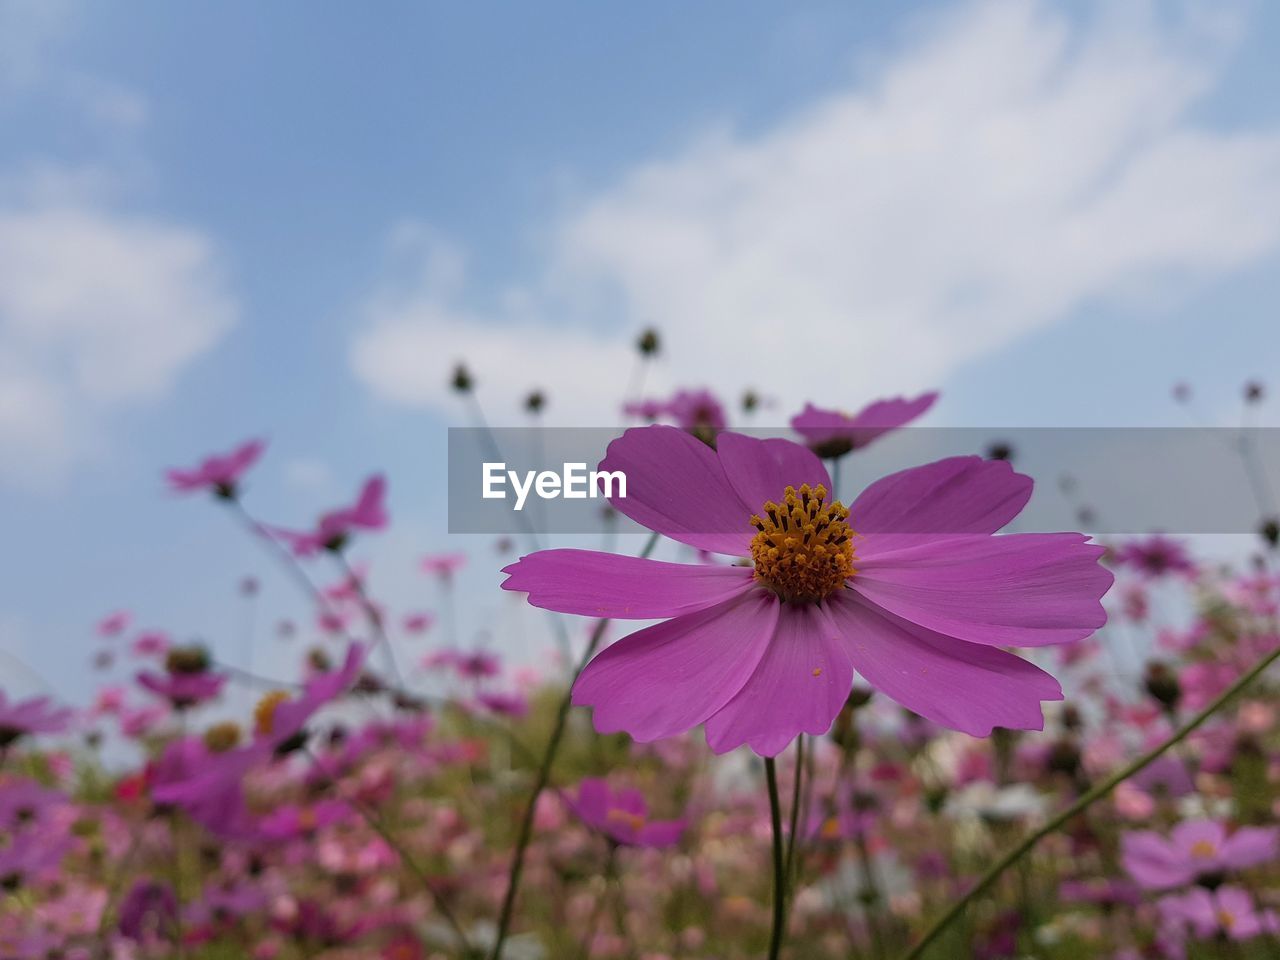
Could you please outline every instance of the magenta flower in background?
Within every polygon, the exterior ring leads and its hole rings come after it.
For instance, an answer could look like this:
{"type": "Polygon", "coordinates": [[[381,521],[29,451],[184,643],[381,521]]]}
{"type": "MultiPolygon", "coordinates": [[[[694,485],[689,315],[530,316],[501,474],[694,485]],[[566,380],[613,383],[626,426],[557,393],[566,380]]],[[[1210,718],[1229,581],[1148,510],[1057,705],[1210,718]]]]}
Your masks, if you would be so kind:
{"type": "Polygon", "coordinates": [[[777,755],[799,733],[825,734],[851,690],[855,670],[871,686],[928,720],[981,737],[996,727],[1042,729],[1041,701],[1062,699],[1056,679],[1001,648],[1067,643],[1087,637],[1107,619],[1100,602],[1113,578],[1097,561],[1103,550],[1078,533],[993,535],[1017,515],[1030,497],[1033,482],[1002,462],[960,456],[890,475],[869,486],[848,509],[826,498],[831,482],[818,456],[797,443],[721,433],[715,451],[671,426],[630,429],[612,444],[599,469],[626,471],[629,494],[612,505],[638,523],[694,548],[750,559],[750,565],[685,565],[570,549],[540,551],[506,567],[505,589],[527,592],[534,606],[585,616],[666,620],[616,642],[594,658],[574,684],[573,703],[593,707],[597,731],[624,732],[645,743],[705,724],[708,743],[719,754],[746,743],[763,756],[777,755]]]}
{"type": "Polygon", "coordinates": [[[386,481],[382,475],[374,475],[366,481],[353,505],[328,512],[322,515],[312,531],[298,532],[275,528],[265,531],[270,535],[278,536],[290,545],[298,556],[311,556],[323,550],[339,552],[356,530],[376,531],[384,528],[388,522],[385,504],[386,481]]]}
{"type": "Polygon", "coordinates": [[[96,632],[103,637],[116,637],[123,633],[132,621],[132,614],[127,611],[116,611],[102,618],[96,625],[96,632]]]}
{"type": "Polygon", "coordinates": [[[42,696],[16,702],[8,700],[4,692],[0,689],[0,749],[8,747],[22,736],[37,734],[56,734],[67,731],[74,714],[71,709],[54,707],[48,697],[42,696]]]}
{"type": "MultiPolygon", "coordinates": [[[[320,674],[308,682],[302,694],[295,698],[281,692],[265,696],[256,709],[254,737],[249,744],[209,755],[205,761],[192,766],[167,782],[156,785],[151,794],[156,802],[181,807],[195,820],[218,835],[229,838],[256,836],[256,826],[245,804],[240,782],[255,767],[302,745],[305,740],[305,725],[315,713],[351,688],[357,680],[364,661],[364,646],[351,644],[342,669],[320,674]]],[[[197,740],[191,749],[199,749],[197,740]]]]}
{"type": "Polygon", "coordinates": [[[652,821],[648,820],[648,806],[642,794],[634,789],[612,790],[604,779],[588,778],[581,781],[576,796],[567,800],[575,813],[588,826],[604,834],[612,841],[620,845],[657,848],[673,846],[678,842],[686,824],[684,820],[652,821]]]}
{"type": "Polygon", "coordinates": [[[883,435],[903,426],[927,412],[937,400],[937,392],[930,392],[911,399],[900,397],[876,401],[854,414],[819,408],[810,403],[790,421],[790,425],[804,440],[807,446],[821,457],[828,459],[841,456],[851,451],[863,448],[883,435]]]}
{"type": "Polygon", "coordinates": [[[233,499],[237,494],[241,476],[256,463],[265,448],[265,442],[255,439],[241,445],[227,454],[209,456],[196,467],[189,469],[170,469],[165,474],[171,489],[177,492],[186,493],[210,489],[218,498],[233,499]]]}
{"type": "Polygon", "coordinates": [[[1149,578],[1157,578],[1170,574],[1188,575],[1194,574],[1197,568],[1183,542],[1160,534],[1156,534],[1146,538],[1131,540],[1115,551],[1115,562],[1119,565],[1128,567],[1149,578]]]}
{"type": "Polygon", "coordinates": [[[141,671],[136,676],[137,683],[145,689],[168,700],[173,708],[179,710],[189,709],[214,699],[221,693],[227,678],[223,675],[206,672],[193,673],[175,672],[158,673],[153,671],[141,671]]]}
{"type": "Polygon", "coordinates": [[[468,556],[464,553],[456,552],[457,553],[435,554],[426,556],[421,559],[421,567],[424,572],[437,576],[443,580],[448,581],[452,580],[454,574],[464,567],[468,556]]]}
{"type": "Polygon", "coordinates": [[[1275,933],[1279,927],[1276,915],[1270,911],[1259,911],[1249,893],[1240,887],[1224,886],[1212,891],[1202,888],[1195,888],[1182,894],[1163,897],[1157,904],[1165,925],[1184,931],[1189,927],[1199,939],[1221,936],[1237,941],[1251,939],[1265,932],[1275,933]]]}
{"type": "Polygon", "coordinates": [[[669,419],[675,422],[681,429],[696,435],[701,439],[708,440],[727,427],[727,417],[723,406],[717,397],[707,389],[679,390],[668,400],[646,400],[626,404],[623,411],[627,415],[647,420],[669,419]]]}
{"type": "Polygon", "coordinates": [[[1216,875],[1253,866],[1273,860],[1277,857],[1280,828],[1240,827],[1229,835],[1224,825],[1213,820],[1192,820],[1177,824],[1167,839],[1154,831],[1141,831],[1125,834],[1122,838],[1122,860],[1125,868],[1138,884],[1147,889],[1160,890],[1186,885],[1200,877],[1216,875]]]}

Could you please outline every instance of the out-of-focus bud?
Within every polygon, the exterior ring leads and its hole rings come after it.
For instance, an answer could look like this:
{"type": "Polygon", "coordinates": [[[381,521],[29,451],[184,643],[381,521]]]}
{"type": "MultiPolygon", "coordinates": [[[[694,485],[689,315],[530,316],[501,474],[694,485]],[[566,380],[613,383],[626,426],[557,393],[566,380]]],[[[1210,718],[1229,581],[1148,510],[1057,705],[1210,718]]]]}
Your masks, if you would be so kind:
{"type": "Polygon", "coordinates": [[[524,405],[527,412],[535,415],[541,412],[544,408],[546,404],[546,395],[540,390],[533,390],[527,395],[524,405]]]}
{"type": "Polygon", "coordinates": [[[171,648],[167,653],[165,663],[166,670],[172,674],[198,674],[206,672],[209,668],[211,663],[208,652],[204,647],[197,645],[188,645],[171,648]]]}
{"type": "Polygon", "coordinates": [[[1180,684],[1174,671],[1166,664],[1156,661],[1147,664],[1144,676],[1144,687],[1147,693],[1168,711],[1175,710],[1181,698],[1180,684]]]}
{"type": "Polygon", "coordinates": [[[317,647],[312,647],[307,654],[307,661],[311,668],[320,672],[327,672],[331,671],[333,665],[329,654],[321,648],[317,647]]]}
{"type": "Polygon", "coordinates": [[[462,363],[458,363],[454,369],[451,381],[451,386],[454,391],[460,394],[466,394],[471,392],[474,387],[474,380],[468,368],[462,363]]]}
{"type": "Polygon", "coordinates": [[[1244,386],[1243,393],[1246,404],[1260,404],[1265,398],[1265,387],[1259,380],[1249,380],[1244,386]]]}
{"type": "Polygon", "coordinates": [[[1070,731],[1077,731],[1081,729],[1083,725],[1083,718],[1078,708],[1073,705],[1067,705],[1063,707],[1061,715],[1061,722],[1064,729],[1070,731]]]}
{"type": "Polygon", "coordinates": [[[1259,533],[1266,543],[1273,549],[1280,545],[1280,518],[1270,517],[1265,520],[1259,529],[1259,533]]]}
{"type": "Polygon", "coordinates": [[[986,452],[986,456],[988,460],[1013,461],[1014,451],[1009,443],[1002,441],[995,441],[989,445],[986,452]]]}
{"type": "Polygon", "coordinates": [[[636,346],[641,355],[647,357],[656,355],[660,350],[660,340],[658,332],[653,328],[646,328],[640,335],[636,342],[636,346]]]}
{"type": "Polygon", "coordinates": [[[1186,403],[1191,399],[1192,391],[1191,385],[1184,381],[1180,381],[1175,383],[1172,389],[1172,396],[1175,401],[1179,403],[1186,403]]]}
{"type": "Polygon", "coordinates": [[[748,414],[752,413],[759,407],[760,401],[759,395],[753,390],[748,389],[743,395],[741,400],[742,410],[748,414]]]}
{"type": "Polygon", "coordinates": [[[1046,766],[1050,772],[1066,774],[1073,777],[1079,772],[1081,763],[1081,751],[1074,739],[1069,737],[1063,737],[1054,742],[1051,746],[1046,759],[1046,766]]]}

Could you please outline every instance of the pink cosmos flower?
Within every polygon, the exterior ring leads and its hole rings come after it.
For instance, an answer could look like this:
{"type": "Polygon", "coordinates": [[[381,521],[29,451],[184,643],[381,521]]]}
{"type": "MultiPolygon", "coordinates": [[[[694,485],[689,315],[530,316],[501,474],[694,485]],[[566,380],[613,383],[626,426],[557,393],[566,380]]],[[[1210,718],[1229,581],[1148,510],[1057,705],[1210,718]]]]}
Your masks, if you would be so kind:
{"type": "Polygon", "coordinates": [[[165,473],[170,486],[174,491],[185,493],[209,489],[219,498],[232,500],[237,494],[240,477],[256,463],[265,448],[265,442],[256,439],[244,443],[228,454],[209,456],[196,467],[189,469],[170,469],[165,473]]]}
{"type": "Polygon", "coordinates": [[[167,653],[171,645],[171,641],[163,631],[148,631],[141,634],[134,640],[131,649],[135,655],[143,657],[167,653]]]}
{"type": "Polygon", "coordinates": [[[1197,887],[1183,894],[1163,897],[1157,904],[1165,925],[1177,928],[1189,927],[1199,939],[1220,936],[1237,941],[1251,939],[1265,932],[1276,932],[1280,925],[1275,914],[1270,911],[1258,911],[1252,897],[1242,887],[1224,886],[1212,891],[1197,887]]]}
{"type": "Polygon", "coordinates": [[[529,706],[527,699],[518,693],[482,692],[476,698],[479,705],[496,714],[517,718],[522,718],[528,714],[529,706]]]}
{"type": "Polygon", "coordinates": [[[406,633],[415,634],[421,634],[426,632],[431,628],[435,621],[434,616],[428,612],[422,612],[406,615],[402,622],[402,627],[406,633]]]}
{"type": "Polygon", "coordinates": [[[221,692],[227,680],[226,676],[207,672],[190,673],[169,671],[162,674],[151,671],[141,671],[136,676],[137,683],[145,689],[167,700],[177,710],[189,709],[216,698],[221,692]]]}
{"type": "Polygon", "coordinates": [[[790,421],[792,429],[802,436],[808,446],[822,458],[834,458],[864,447],[885,434],[903,426],[927,412],[939,397],[935,391],[910,399],[899,397],[874,402],[852,415],[833,410],[821,409],[810,403],[790,421]]]}
{"type": "Polygon", "coordinates": [[[116,611],[100,619],[96,626],[96,632],[103,637],[112,637],[119,636],[129,625],[132,620],[132,614],[127,611],[116,611]]]}
{"type": "Polygon", "coordinates": [[[1169,574],[1191,575],[1198,568],[1181,541],[1160,534],[1156,534],[1143,539],[1131,540],[1115,551],[1115,563],[1129,567],[1149,578],[1157,578],[1169,574]]]}
{"type": "Polygon", "coordinates": [[[692,547],[749,559],[749,565],[685,565],[570,549],[540,551],[506,567],[505,589],[527,592],[534,606],[585,616],[666,620],[617,641],[591,661],[573,687],[573,703],[595,707],[594,724],[600,732],[625,731],[641,743],[672,736],[704,723],[710,747],[720,754],[745,743],[762,756],[777,755],[799,733],[825,734],[850,692],[855,669],[867,684],[935,723],[983,737],[995,727],[1042,729],[1041,701],[1063,698],[1055,678],[1001,648],[1067,643],[1086,637],[1106,621],[1100,600],[1113,578],[1097,561],[1103,550],[1078,533],[993,535],[1023,509],[1033,484],[1004,462],[959,456],[891,475],[871,484],[848,509],[826,499],[831,482],[818,456],[796,443],[721,433],[715,451],[674,427],[652,426],[629,430],[611,444],[600,469],[626,472],[629,492],[613,506],[636,522],[692,547]]]}
{"type": "Polygon", "coordinates": [[[364,663],[364,647],[359,644],[351,644],[342,669],[318,675],[310,681],[300,696],[292,698],[282,693],[265,697],[255,712],[255,732],[251,743],[209,756],[205,762],[192,769],[191,775],[156,787],[151,794],[156,802],[178,806],[212,832],[225,837],[254,836],[256,828],[245,804],[240,781],[256,766],[301,745],[305,737],[304,726],[316,712],[353,686],[364,663]]]}
{"type": "Polygon", "coordinates": [[[71,709],[52,707],[50,698],[42,696],[18,702],[10,701],[0,689],[0,749],[6,748],[24,735],[37,734],[56,734],[66,731],[74,715],[71,709]]]}
{"type": "Polygon", "coordinates": [[[382,475],[374,475],[365,482],[354,505],[331,511],[322,515],[313,531],[297,532],[275,528],[269,531],[285,540],[298,556],[311,556],[323,550],[335,552],[342,550],[355,530],[377,531],[384,528],[389,523],[384,501],[386,482],[382,475]]]}
{"type": "Polygon", "coordinates": [[[1137,883],[1147,889],[1159,890],[1182,886],[1204,876],[1213,876],[1267,862],[1277,857],[1280,828],[1241,827],[1229,835],[1223,824],[1209,820],[1183,821],[1175,826],[1168,840],[1152,830],[1126,833],[1122,838],[1122,859],[1124,867],[1137,883]]]}
{"type": "Polygon", "coordinates": [[[624,411],[627,415],[651,421],[659,419],[671,419],[682,429],[697,436],[705,441],[714,437],[716,433],[728,426],[724,406],[708,389],[678,390],[669,400],[649,400],[625,404],[624,411]]]}
{"type": "Polygon", "coordinates": [[[677,843],[685,828],[684,820],[664,821],[649,821],[648,806],[642,794],[635,789],[612,790],[606,781],[598,778],[588,778],[581,781],[576,796],[568,801],[574,812],[590,827],[604,834],[611,840],[620,845],[658,848],[671,846],[677,843]]]}
{"type": "Polygon", "coordinates": [[[467,558],[466,553],[456,553],[434,554],[423,557],[421,561],[421,567],[424,572],[437,576],[441,579],[447,581],[451,580],[454,574],[465,565],[467,558]]]}

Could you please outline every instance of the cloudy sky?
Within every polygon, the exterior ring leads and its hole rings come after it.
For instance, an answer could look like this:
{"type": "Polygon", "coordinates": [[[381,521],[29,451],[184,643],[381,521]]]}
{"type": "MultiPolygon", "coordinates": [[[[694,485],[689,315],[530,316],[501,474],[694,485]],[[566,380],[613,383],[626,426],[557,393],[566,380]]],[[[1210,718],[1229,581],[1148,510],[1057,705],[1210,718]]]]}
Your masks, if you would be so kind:
{"type": "Polygon", "coordinates": [[[389,471],[397,531],[363,552],[402,604],[431,606],[432,590],[408,570],[415,553],[454,546],[478,550],[469,581],[479,620],[504,614],[486,548],[444,535],[443,428],[466,419],[447,389],[448,368],[462,358],[474,369],[490,421],[519,423],[518,399],[532,387],[546,388],[555,422],[610,425],[632,366],[631,341],[642,326],[660,327],[668,350],[650,385],[707,385],[732,397],[751,386],[775,400],[779,418],[806,399],[847,408],[884,394],[938,387],[944,396],[930,423],[981,426],[1182,423],[1167,394],[1175,379],[1193,381],[1207,417],[1231,417],[1241,381],[1275,371],[1280,354],[1274,310],[1280,291],[1280,7],[1258,3],[719,3],[475,5],[283,3],[189,4],[0,0],[0,518],[10,546],[0,603],[0,669],[65,686],[99,614],[128,607],[145,623],[232,647],[243,642],[247,612],[231,601],[241,574],[271,575],[252,547],[213,507],[165,496],[158,471],[254,434],[270,438],[270,454],[250,491],[255,510],[286,523],[301,523],[377,469],[389,471]]]}

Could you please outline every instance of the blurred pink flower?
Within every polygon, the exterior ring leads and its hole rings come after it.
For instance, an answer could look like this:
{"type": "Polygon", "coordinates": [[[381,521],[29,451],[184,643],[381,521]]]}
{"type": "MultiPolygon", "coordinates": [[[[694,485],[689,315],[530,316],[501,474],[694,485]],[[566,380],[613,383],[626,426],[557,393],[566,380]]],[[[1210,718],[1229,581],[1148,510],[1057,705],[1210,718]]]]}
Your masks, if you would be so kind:
{"type": "Polygon", "coordinates": [[[854,415],[832,410],[819,408],[810,403],[790,421],[791,428],[802,437],[809,448],[823,458],[834,458],[864,447],[880,437],[911,422],[929,410],[938,398],[937,392],[929,392],[912,399],[900,397],[873,402],[854,415]]]}
{"type": "Polygon", "coordinates": [[[1199,877],[1211,876],[1260,864],[1276,858],[1280,828],[1241,827],[1229,835],[1224,825],[1213,820],[1192,820],[1177,824],[1167,839],[1154,831],[1131,832],[1122,836],[1122,858],[1125,869],[1144,888],[1157,890],[1186,885],[1199,877]]]}
{"type": "Polygon", "coordinates": [[[1130,540],[1115,551],[1115,562],[1119,565],[1128,567],[1149,578],[1157,578],[1169,574],[1191,575],[1196,572],[1197,566],[1181,541],[1160,534],[1156,534],[1146,538],[1130,540]]]}
{"type": "Polygon", "coordinates": [[[279,537],[289,544],[298,556],[311,556],[323,550],[338,552],[346,545],[352,533],[358,530],[376,531],[384,528],[388,522],[385,504],[386,481],[382,475],[374,475],[366,481],[353,505],[331,511],[322,515],[312,531],[298,532],[277,528],[270,528],[265,532],[279,537]]]}
{"type": "Polygon", "coordinates": [[[49,697],[43,696],[20,701],[9,701],[4,692],[0,689],[0,749],[8,747],[23,736],[37,734],[58,734],[67,730],[74,715],[73,710],[53,707],[49,697]]]}
{"type": "Polygon", "coordinates": [[[122,610],[111,613],[99,620],[96,626],[96,632],[103,637],[112,637],[119,636],[129,625],[132,619],[132,613],[122,610]]]}
{"type": "Polygon", "coordinates": [[[1258,911],[1252,897],[1242,887],[1222,886],[1213,891],[1197,887],[1182,894],[1163,897],[1157,905],[1167,927],[1188,928],[1199,938],[1222,937],[1236,941],[1252,939],[1265,932],[1274,934],[1279,928],[1276,915],[1270,911],[1258,911]]]}
{"type": "Polygon", "coordinates": [[[573,703],[592,706],[597,731],[625,731],[641,743],[678,734],[705,722],[708,744],[719,754],[746,743],[763,756],[776,755],[800,733],[825,734],[850,692],[855,668],[869,685],[931,721],[981,737],[996,727],[1042,729],[1041,701],[1062,699],[1056,679],[1001,648],[1067,643],[1087,637],[1107,619],[1100,600],[1113,578],[1097,561],[1103,550],[1079,534],[994,535],[1028,502],[1033,482],[1003,462],[963,456],[896,473],[869,486],[849,509],[826,499],[831,480],[816,455],[796,443],[721,433],[714,451],[679,429],[653,426],[631,429],[611,444],[600,469],[625,471],[629,493],[613,506],[638,523],[695,548],[752,559],[753,566],[684,565],[573,549],[542,550],[506,567],[504,589],[527,592],[532,605],[581,616],[667,620],[626,637],[596,656],[574,684],[573,703]]]}
{"type": "Polygon", "coordinates": [[[196,467],[189,469],[170,469],[165,473],[171,489],[184,493],[209,489],[217,496],[224,499],[232,499],[238,494],[238,484],[242,475],[257,462],[265,447],[265,443],[260,440],[250,440],[227,454],[209,456],[196,467]]]}
{"type": "Polygon", "coordinates": [[[624,414],[649,421],[669,419],[675,422],[681,429],[707,439],[727,426],[727,419],[724,408],[719,399],[707,389],[680,390],[667,400],[645,400],[624,404],[624,414]]]}
{"type": "Polygon", "coordinates": [[[435,554],[424,556],[420,562],[423,571],[436,576],[446,581],[451,580],[454,574],[465,566],[468,557],[464,552],[435,554]]]}
{"type": "Polygon", "coordinates": [[[572,809],[586,824],[620,845],[646,847],[668,847],[677,843],[686,826],[684,820],[662,821],[649,821],[648,816],[648,805],[639,791],[631,789],[613,791],[605,780],[588,777],[581,782],[575,796],[568,801],[572,809]]]}

